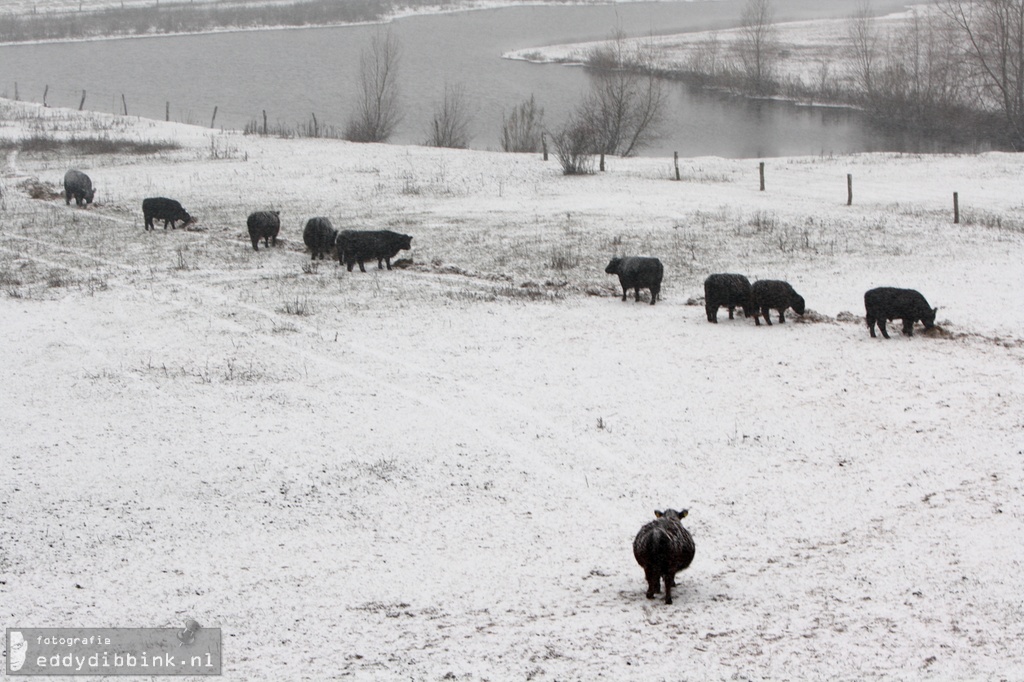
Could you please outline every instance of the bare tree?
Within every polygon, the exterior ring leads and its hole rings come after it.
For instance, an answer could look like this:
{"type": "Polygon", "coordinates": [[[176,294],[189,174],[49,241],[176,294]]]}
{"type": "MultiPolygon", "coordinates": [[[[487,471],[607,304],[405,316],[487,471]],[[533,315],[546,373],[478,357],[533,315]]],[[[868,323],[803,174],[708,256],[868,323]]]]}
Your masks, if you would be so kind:
{"type": "Polygon", "coordinates": [[[768,92],[773,84],[774,72],[779,50],[777,29],[774,23],[774,8],[772,0],[747,0],[741,15],[741,28],[738,42],[739,58],[746,76],[756,92],[768,92]]]}
{"type": "Polygon", "coordinates": [[[372,37],[369,46],[360,54],[359,81],[360,91],[355,110],[346,126],[345,139],[358,142],[385,142],[390,138],[402,118],[397,80],[401,54],[401,46],[396,36],[389,30],[380,30],[372,37]]]}
{"type": "Polygon", "coordinates": [[[571,116],[561,128],[550,135],[556,155],[565,175],[571,175],[590,174],[594,172],[594,155],[597,142],[597,136],[587,123],[575,116],[571,116]]]}
{"type": "Polygon", "coordinates": [[[961,51],[949,24],[942,16],[930,11],[914,8],[908,22],[892,36],[886,60],[885,74],[889,75],[885,82],[893,99],[902,98],[906,103],[902,115],[913,121],[926,121],[945,116],[965,103],[963,84],[966,79],[961,51]]]}
{"type": "Polygon", "coordinates": [[[695,45],[695,49],[690,53],[688,66],[689,70],[712,80],[717,77],[724,66],[722,56],[722,44],[717,31],[712,31],[706,38],[695,45]]]}
{"type": "Polygon", "coordinates": [[[425,144],[429,146],[453,148],[468,148],[470,139],[471,118],[468,109],[468,101],[466,97],[464,85],[460,84],[453,86],[446,84],[442,103],[435,108],[430,130],[425,144]]]}
{"type": "Polygon", "coordinates": [[[502,150],[506,152],[528,152],[533,153],[539,151],[542,145],[543,121],[544,109],[537,107],[533,94],[530,98],[520,103],[507,117],[503,114],[501,141],[502,150]]]}
{"type": "Polygon", "coordinates": [[[630,156],[651,143],[658,136],[658,127],[662,121],[667,100],[662,81],[655,73],[652,45],[639,43],[631,46],[621,30],[616,30],[609,45],[593,50],[586,63],[594,69],[590,92],[577,109],[577,118],[594,134],[597,147],[594,152],[630,156]]]}
{"type": "Polygon", "coordinates": [[[944,14],[952,20],[965,44],[965,54],[977,79],[978,96],[982,105],[999,110],[1018,148],[1024,140],[1024,0],[942,0],[939,4],[944,14]]]}
{"type": "Polygon", "coordinates": [[[854,80],[861,90],[868,96],[872,93],[874,85],[873,81],[879,57],[879,46],[880,36],[869,2],[865,1],[847,21],[847,36],[850,41],[854,66],[854,80]]]}
{"type": "Polygon", "coordinates": [[[948,129],[952,121],[968,112],[965,84],[969,79],[963,65],[962,51],[949,20],[930,8],[914,9],[909,20],[886,32],[880,31],[866,2],[848,22],[846,31],[852,46],[852,57],[855,64],[853,76],[865,109],[872,116],[893,126],[917,129],[948,129]]]}

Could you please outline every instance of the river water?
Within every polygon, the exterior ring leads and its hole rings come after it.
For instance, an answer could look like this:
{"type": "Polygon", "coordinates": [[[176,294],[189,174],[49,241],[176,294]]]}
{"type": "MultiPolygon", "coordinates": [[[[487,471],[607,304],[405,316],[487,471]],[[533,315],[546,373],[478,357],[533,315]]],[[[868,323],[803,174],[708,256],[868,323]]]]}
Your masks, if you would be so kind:
{"type": "MultiPolygon", "coordinates": [[[[0,46],[0,95],[40,102],[55,106],[78,107],[84,89],[87,109],[135,115],[163,120],[169,102],[171,120],[241,129],[248,121],[261,121],[265,110],[270,123],[293,127],[316,116],[319,124],[343,128],[354,102],[359,55],[378,26],[360,26],[224,32],[211,34],[0,46]]],[[[409,17],[392,22],[402,47],[400,79],[404,117],[392,143],[421,143],[426,137],[429,122],[447,84],[464,88],[472,112],[472,148],[497,150],[502,116],[532,94],[544,109],[547,126],[557,127],[588,88],[589,77],[583,68],[500,59],[502,54],[513,49],[606,38],[617,25],[631,35],[672,33],[730,27],[738,23],[742,0],[691,1],[588,6],[528,6],[409,17]]],[[[806,107],[780,102],[751,101],[668,82],[670,110],[660,140],[641,154],[652,156],[717,156],[739,158],[877,151],[945,151],[937,142],[884,133],[867,125],[856,111],[806,107]]],[[[778,20],[850,16],[863,0],[775,0],[778,20]]],[[[899,9],[900,3],[875,1],[875,10],[899,9]]]]}

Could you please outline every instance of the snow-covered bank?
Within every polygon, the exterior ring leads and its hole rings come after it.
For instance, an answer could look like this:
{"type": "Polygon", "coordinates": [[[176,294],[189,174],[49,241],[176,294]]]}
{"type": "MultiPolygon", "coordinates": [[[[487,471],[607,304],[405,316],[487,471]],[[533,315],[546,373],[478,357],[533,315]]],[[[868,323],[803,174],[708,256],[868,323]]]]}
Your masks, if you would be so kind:
{"type": "MultiPolygon", "coordinates": [[[[856,68],[852,58],[854,52],[848,30],[849,18],[781,22],[775,25],[778,50],[772,65],[775,79],[782,83],[800,83],[809,88],[841,88],[849,86],[856,68]]],[[[742,40],[742,28],[709,31],[697,31],[679,34],[644,36],[627,42],[642,44],[651,56],[654,69],[671,72],[710,69],[709,63],[716,60],[718,69],[736,57],[738,46],[742,40]]],[[[541,63],[584,64],[594,50],[606,45],[608,41],[593,41],[514,50],[504,54],[505,58],[541,63]]],[[[874,19],[874,27],[881,36],[907,24],[915,12],[931,11],[930,6],[919,6],[905,11],[893,13],[874,19]]]]}
{"type": "Polygon", "coordinates": [[[1022,588],[1024,356],[1022,156],[866,156],[772,159],[760,193],[756,160],[683,159],[681,183],[663,159],[612,159],[607,174],[568,179],[539,157],[326,141],[262,139],[180,125],[1,103],[0,139],[16,139],[38,129],[181,141],[183,149],[151,158],[9,155],[0,178],[0,316],[5,322],[0,438],[0,604],[8,626],[177,626],[187,617],[224,629],[224,679],[817,679],[966,679],[1010,677],[1021,668],[1022,588]],[[695,298],[708,272],[789,279],[817,314],[768,328],[742,319],[709,324],[695,298]],[[414,235],[411,269],[346,273],[331,261],[312,266],[301,248],[301,224],[312,215],[328,215],[337,227],[393,228],[414,235]],[[673,606],[649,600],[629,542],[655,508],[687,506],[698,557],[679,579],[673,606]],[[919,288],[939,310],[941,333],[871,340],[860,316],[863,290],[885,284],[919,288]],[[616,253],[659,255],[667,267],[663,299],[655,306],[622,303],[603,265],[616,253]],[[69,165],[92,175],[98,202],[87,210],[27,198],[18,187],[30,177],[55,188],[69,165]],[[143,232],[139,202],[151,195],[171,195],[201,219],[198,231],[143,232]],[[245,215],[262,207],[281,210],[283,246],[254,253],[245,234],[245,215]],[[951,192],[959,191],[965,224],[952,225],[951,192]],[[854,204],[846,207],[846,173],[854,176],[854,204]]]}

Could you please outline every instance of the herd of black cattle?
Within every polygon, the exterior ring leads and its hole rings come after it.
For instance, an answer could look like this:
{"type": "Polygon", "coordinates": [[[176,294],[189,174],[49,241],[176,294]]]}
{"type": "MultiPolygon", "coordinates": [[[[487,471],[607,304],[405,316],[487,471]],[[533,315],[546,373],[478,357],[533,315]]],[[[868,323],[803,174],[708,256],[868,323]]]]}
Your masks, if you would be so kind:
{"type": "MultiPolygon", "coordinates": [[[[777,280],[758,280],[751,284],[746,276],[732,273],[717,273],[709,276],[704,282],[706,314],[709,322],[716,323],[719,307],[726,307],[732,320],[736,308],[741,307],[746,317],[753,317],[758,327],[762,316],[768,326],[772,325],[770,310],[777,310],[779,323],[785,322],[785,311],[790,308],[800,316],[805,313],[805,301],[788,282],[777,280]]],[[[350,272],[356,263],[365,272],[364,262],[376,260],[378,269],[392,269],[391,261],[400,251],[411,249],[411,236],[387,230],[336,230],[327,217],[315,217],[308,220],[303,231],[303,240],[315,261],[334,251],[350,272]]],[[[927,330],[933,327],[937,309],[930,307],[924,296],[915,290],[890,287],[869,289],[864,295],[867,327],[874,338],[876,323],[884,338],[889,338],[885,322],[900,318],[903,333],[911,337],[914,323],[920,321],[927,330]]],[[[626,300],[629,289],[635,289],[635,301],[640,301],[640,289],[650,290],[650,304],[654,305],[659,298],[664,269],[659,259],[651,257],[617,257],[610,261],[604,272],[617,275],[623,291],[622,300],[626,300]]],[[[196,221],[177,200],[161,197],[143,199],[142,206],[146,231],[155,229],[153,220],[164,220],[164,230],[170,225],[173,230],[180,220],[185,227],[196,221]]],[[[280,227],[280,216],[278,211],[258,211],[248,215],[247,226],[253,249],[258,251],[261,239],[265,246],[276,245],[280,227]]],[[[78,206],[93,202],[94,190],[89,176],[73,168],[64,175],[66,205],[74,198],[78,206]]]]}
{"type": "MultiPolygon", "coordinates": [[[[704,283],[706,315],[709,322],[717,323],[718,308],[725,307],[729,312],[729,319],[734,319],[734,311],[739,306],[747,317],[753,317],[758,327],[762,316],[768,326],[772,325],[770,310],[777,310],[779,323],[784,323],[786,310],[791,308],[799,315],[805,314],[805,301],[788,282],[777,280],[758,280],[751,284],[745,275],[730,273],[716,273],[707,277],[704,283]]],[[[876,337],[875,328],[877,324],[883,336],[888,339],[886,321],[902,319],[904,335],[912,336],[913,323],[920,320],[927,330],[933,327],[937,309],[931,308],[924,297],[916,290],[887,287],[868,290],[864,296],[867,323],[872,337],[876,337]]],[[[627,300],[628,290],[633,289],[638,303],[641,289],[650,289],[650,305],[655,304],[659,298],[664,269],[659,259],[651,257],[615,257],[609,263],[604,272],[617,275],[623,291],[622,300],[627,300]]]]}
{"type": "MultiPolygon", "coordinates": [[[[634,539],[633,550],[635,559],[644,570],[648,588],[646,595],[651,600],[664,583],[666,605],[672,603],[671,589],[675,584],[675,574],[689,566],[695,555],[695,542],[680,522],[689,512],[667,509],[655,512],[656,519],[643,526],[634,539]]],[[[737,306],[759,326],[761,316],[771,326],[770,310],[777,310],[779,323],[785,322],[785,311],[791,308],[799,315],[805,314],[805,301],[788,282],[777,280],[758,280],[751,284],[746,276],[733,273],[716,273],[707,277],[704,283],[706,315],[709,322],[717,324],[718,309],[725,306],[732,320],[737,306]]],[[[411,249],[411,236],[385,230],[368,231],[336,230],[326,216],[308,219],[303,232],[303,241],[315,260],[322,259],[333,250],[351,272],[356,262],[364,273],[364,261],[377,260],[378,269],[391,269],[391,260],[399,251],[411,249]]],[[[884,287],[868,290],[864,296],[867,326],[874,338],[876,322],[884,338],[889,338],[886,327],[887,320],[902,319],[904,335],[911,336],[914,323],[920,320],[927,330],[933,327],[937,309],[931,308],[923,296],[915,290],[884,287]]],[[[616,275],[623,290],[622,301],[626,301],[629,289],[634,289],[635,299],[639,303],[641,288],[650,290],[650,305],[659,299],[664,269],[659,259],[651,257],[615,257],[609,263],[604,272],[616,275]]],[[[143,199],[142,206],[146,231],[155,229],[153,220],[164,220],[164,230],[170,225],[173,230],[180,220],[185,227],[196,220],[176,200],[161,197],[143,199]]],[[[260,240],[266,246],[276,245],[280,229],[279,211],[258,211],[248,215],[247,226],[253,249],[258,252],[260,240]]],[[[92,202],[95,193],[90,178],[78,170],[68,170],[64,179],[66,205],[74,198],[78,207],[92,202]]]]}

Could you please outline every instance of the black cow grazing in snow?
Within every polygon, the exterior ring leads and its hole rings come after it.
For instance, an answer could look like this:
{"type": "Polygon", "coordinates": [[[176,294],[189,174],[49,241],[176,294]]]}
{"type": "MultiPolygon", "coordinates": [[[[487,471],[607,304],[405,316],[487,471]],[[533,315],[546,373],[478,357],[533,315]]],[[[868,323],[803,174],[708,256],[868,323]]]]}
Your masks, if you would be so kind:
{"type": "Polygon", "coordinates": [[[77,206],[81,207],[83,203],[88,204],[92,203],[95,192],[90,177],[84,173],[74,169],[66,171],[63,182],[65,191],[66,205],[70,205],[71,198],[74,198],[77,206]]]}
{"type": "Polygon", "coordinates": [[[738,306],[742,307],[745,317],[751,316],[750,303],[751,285],[747,277],[739,274],[727,273],[719,273],[708,276],[704,282],[705,300],[705,305],[708,322],[717,323],[717,314],[719,307],[728,307],[729,319],[734,319],[734,309],[738,306]]]}
{"type": "Polygon", "coordinates": [[[387,269],[392,270],[391,258],[395,257],[401,250],[411,250],[411,236],[387,230],[369,231],[345,230],[338,233],[337,242],[337,252],[339,264],[345,263],[348,271],[352,271],[357,262],[361,272],[365,272],[364,262],[368,260],[376,260],[378,269],[383,269],[383,263],[386,263],[387,269]]]}
{"type": "Polygon", "coordinates": [[[635,301],[640,302],[640,289],[645,288],[650,290],[651,296],[650,305],[654,305],[659,297],[664,271],[663,266],[659,259],[652,257],[613,257],[604,271],[608,274],[617,274],[623,291],[622,301],[626,301],[629,288],[635,290],[635,301]]]}
{"type": "Polygon", "coordinates": [[[671,589],[675,584],[675,574],[689,567],[695,555],[695,545],[691,535],[681,524],[681,519],[688,515],[688,510],[684,509],[679,512],[667,508],[664,512],[655,511],[656,519],[643,526],[634,539],[633,550],[635,559],[644,570],[648,588],[646,597],[651,600],[660,590],[660,583],[665,582],[665,604],[672,604],[671,589]]]}
{"type": "Polygon", "coordinates": [[[312,252],[312,260],[321,259],[334,247],[338,236],[338,232],[327,217],[315,217],[308,220],[303,231],[303,240],[305,244],[312,252]]]}
{"type": "Polygon", "coordinates": [[[279,211],[259,211],[251,213],[248,217],[247,222],[248,231],[254,251],[258,251],[258,242],[263,238],[265,246],[269,248],[272,242],[276,247],[277,243],[277,239],[280,229],[280,216],[279,211]]]}
{"type": "Polygon", "coordinates": [[[151,197],[143,200],[142,205],[146,231],[154,230],[154,219],[164,220],[164,230],[170,223],[171,229],[177,229],[176,221],[183,221],[182,228],[197,221],[182,206],[177,200],[161,197],[151,197]]]}
{"type": "Polygon", "coordinates": [[[876,322],[884,338],[889,339],[885,323],[890,320],[901,319],[903,335],[912,336],[914,323],[920,319],[926,330],[933,328],[937,308],[931,308],[922,294],[915,290],[890,287],[879,287],[865,292],[864,299],[866,314],[866,321],[871,337],[876,338],[875,329],[876,322]]]}
{"type": "Polygon", "coordinates": [[[763,316],[767,324],[771,327],[770,310],[775,309],[779,314],[779,323],[784,323],[785,319],[784,313],[787,308],[791,308],[799,315],[803,315],[805,311],[805,301],[792,287],[788,282],[777,280],[758,280],[751,286],[751,301],[750,306],[756,325],[760,326],[759,316],[763,316]]]}

